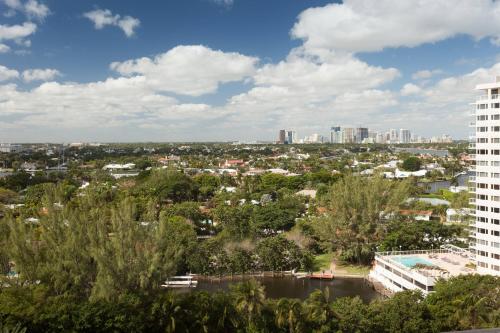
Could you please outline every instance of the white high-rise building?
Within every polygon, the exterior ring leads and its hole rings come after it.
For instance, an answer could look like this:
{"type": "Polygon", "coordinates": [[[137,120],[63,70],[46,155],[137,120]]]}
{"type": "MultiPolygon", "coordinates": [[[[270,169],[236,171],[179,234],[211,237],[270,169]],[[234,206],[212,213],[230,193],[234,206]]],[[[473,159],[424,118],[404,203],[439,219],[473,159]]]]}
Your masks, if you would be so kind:
{"type": "Polygon", "coordinates": [[[342,131],[340,126],[333,126],[335,127],[331,127],[330,138],[330,142],[333,143],[342,143],[343,141],[342,135],[342,131]]]}
{"type": "Polygon", "coordinates": [[[377,133],[376,137],[375,142],[380,144],[384,144],[388,141],[387,140],[385,133],[377,133]]]}
{"type": "Polygon", "coordinates": [[[297,143],[297,135],[295,131],[286,131],[286,140],[288,143],[289,144],[297,143]]]}
{"type": "Polygon", "coordinates": [[[395,143],[399,142],[398,131],[395,129],[390,129],[389,134],[390,132],[390,139],[388,139],[392,142],[390,143],[395,143]]]}
{"type": "Polygon", "coordinates": [[[475,196],[470,199],[475,206],[475,219],[470,233],[471,237],[470,249],[475,256],[478,273],[500,275],[500,77],[497,77],[496,82],[478,85],[476,89],[482,92],[475,103],[473,112],[475,119],[471,124],[475,135],[471,136],[471,149],[475,150],[474,161],[475,176],[470,177],[471,191],[475,196]]]}
{"type": "Polygon", "coordinates": [[[343,128],[341,129],[342,133],[342,143],[355,143],[356,133],[355,128],[343,128]]]}
{"type": "Polygon", "coordinates": [[[411,141],[411,132],[407,129],[400,129],[399,134],[399,142],[402,143],[410,143],[411,141]]]}

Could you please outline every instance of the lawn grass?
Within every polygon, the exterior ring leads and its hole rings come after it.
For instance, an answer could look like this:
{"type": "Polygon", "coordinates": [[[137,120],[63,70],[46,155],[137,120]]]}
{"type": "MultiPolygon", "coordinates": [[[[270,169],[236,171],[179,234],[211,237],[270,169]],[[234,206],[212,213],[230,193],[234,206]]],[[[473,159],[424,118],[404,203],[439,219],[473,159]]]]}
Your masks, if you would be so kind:
{"type": "Polygon", "coordinates": [[[326,253],[324,254],[316,255],[314,259],[314,271],[318,272],[330,270],[330,267],[333,260],[336,264],[335,270],[341,273],[351,275],[358,275],[363,276],[368,274],[371,268],[370,266],[358,265],[348,263],[344,262],[337,258],[336,253],[326,253]]]}
{"type": "Polygon", "coordinates": [[[316,255],[314,259],[314,270],[316,271],[329,270],[330,268],[331,263],[334,258],[334,254],[332,253],[326,253],[324,254],[316,255]]]}
{"type": "Polygon", "coordinates": [[[371,268],[370,266],[360,265],[356,265],[340,261],[336,261],[336,270],[343,271],[344,271],[348,274],[357,275],[367,275],[369,272],[371,268]]]}

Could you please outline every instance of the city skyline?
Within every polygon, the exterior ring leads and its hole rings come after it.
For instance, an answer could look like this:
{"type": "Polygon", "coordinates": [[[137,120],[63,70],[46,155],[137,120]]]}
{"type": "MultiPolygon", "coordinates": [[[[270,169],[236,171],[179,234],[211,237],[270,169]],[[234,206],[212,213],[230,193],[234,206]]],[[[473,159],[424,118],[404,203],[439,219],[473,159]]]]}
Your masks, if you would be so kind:
{"type": "Polygon", "coordinates": [[[1,0],[0,8],[0,142],[145,141],[195,141],[276,140],[276,128],[292,128],[301,133],[321,133],[327,123],[370,123],[375,128],[407,128],[412,123],[412,130],[427,137],[448,133],[459,140],[467,137],[468,104],[475,99],[474,86],[481,82],[487,82],[500,73],[500,3],[491,0],[473,1],[423,1],[415,3],[386,0],[375,3],[358,0],[349,0],[342,3],[322,0],[291,2],[287,1],[195,0],[151,3],[155,10],[131,1],[111,1],[101,4],[79,0],[68,2],[29,0],[1,0]]]}
{"type": "Polygon", "coordinates": [[[331,127],[329,135],[324,135],[324,133],[310,133],[301,138],[295,129],[279,129],[278,136],[276,143],[280,144],[313,143],[370,143],[393,144],[416,143],[445,143],[454,141],[450,135],[445,133],[427,138],[417,134],[406,128],[390,129],[383,131],[375,130],[365,126],[343,126],[337,125],[331,127]]]}

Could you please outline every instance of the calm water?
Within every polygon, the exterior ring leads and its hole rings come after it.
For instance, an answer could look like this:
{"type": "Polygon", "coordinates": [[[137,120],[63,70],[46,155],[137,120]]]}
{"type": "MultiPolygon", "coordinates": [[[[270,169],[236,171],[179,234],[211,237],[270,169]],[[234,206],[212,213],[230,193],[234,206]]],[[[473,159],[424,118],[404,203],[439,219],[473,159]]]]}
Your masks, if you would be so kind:
{"type": "MultiPolygon", "coordinates": [[[[309,294],[318,289],[324,289],[328,286],[331,300],[341,297],[352,296],[350,297],[359,296],[363,301],[368,302],[374,299],[381,297],[371,286],[366,284],[363,279],[349,278],[336,278],[330,281],[326,281],[307,279],[297,279],[293,277],[259,277],[258,280],[264,285],[267,298],[294,298],[303,299],[307,298],[309,294]]],[[[191,290],[205,291],[212,292],[228,290],[230,285],[239,282],[238,281],[223,281],[219,282],[199,281],[197,288],[191,290]]]]}
{"type": "MultiPolygon", "coordinates": [[[[451,181],[445,180],[439,180],[441,181],[427,182],[418,182],[417,184],[420,186],[424,187],[427,193],[435,193],[439,191],[441,189],[448,189],[451,185],[451,181]]],[[[458,186],[466,186],[470,175],[469,173],[465,174],[461,174],[456,177],[458,186]]]]}
{"type": "Polygon", "coordinates": [[[394,152],[406,152],[414,154],[427,154],[435,156],[444,157],[448,156],[449,154],[448,150],[434,149],[426,149],[416,148],[406,147],[408,148],[401,147],[397,147],[393,149],[396,151],[394,152]]]}

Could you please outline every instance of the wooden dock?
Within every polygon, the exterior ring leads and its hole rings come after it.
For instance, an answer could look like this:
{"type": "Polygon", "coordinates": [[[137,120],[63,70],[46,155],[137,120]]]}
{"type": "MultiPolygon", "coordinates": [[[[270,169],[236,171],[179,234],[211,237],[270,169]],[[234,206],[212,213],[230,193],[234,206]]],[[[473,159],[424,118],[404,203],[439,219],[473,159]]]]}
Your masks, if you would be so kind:
{"type": "Polygon", "coordinates": [[[332,280],[334,279],[334,275],[330,273],[313,273],[308,275],[307,274],[307,278],[313,279],[328,280],[332,280]]]}

